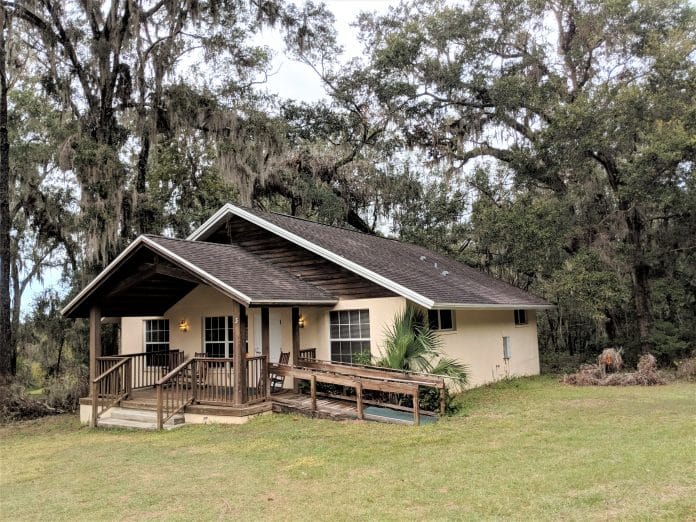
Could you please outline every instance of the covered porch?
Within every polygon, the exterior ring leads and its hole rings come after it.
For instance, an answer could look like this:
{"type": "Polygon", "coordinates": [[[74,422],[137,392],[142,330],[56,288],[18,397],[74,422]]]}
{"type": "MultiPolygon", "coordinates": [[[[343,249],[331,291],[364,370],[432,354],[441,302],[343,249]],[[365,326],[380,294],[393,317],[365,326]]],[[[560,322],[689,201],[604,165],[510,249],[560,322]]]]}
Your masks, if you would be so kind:
{"type": "Polygon", "coordinates": [[[90,406],[89,423],[94,426],[102,415],[138,390],[153,389],[157,395],[158,427],[192,403],[234,407],[239,411],[266,401],[272,388],[267,367],[271,358],[278,360],[281,351],[289,353],[289,364],[298,364],[300,355],[300,307],[332,307],[338,300],[322,290],[265,263],[258,257],[235,246],[176,240],[154,236],[140,236],[65,307],[63,314],[69,317],[89,319],[90,398],[82,402],[90,406]],[[120,331],[117,353],[103,354],[101,329],[104,323],[117,323],[120,331]],[[271,318],[278,323],[272,328],[271,318]]]}
{"type": "Polygon", "coordinates": [[[439,389],[443,398],[445,387],[442,379],[319,360],[311,342],[328,336],[328,313],[339,301],[319,287],[265,263],[262,259],[236,246],[175,240],[153,236],[141,236],[63,309],[65,316],[89,318],[90,395],[81,401],[81,419],[95,427],[119,408],[138,405],[151,417],[155,427],[160,430],[183,415],[195,422],[230,422],[268,411],[302,410],[316,417],[324,406],[340,404],[356,418],[363,419],[372,394],[400,395],[411,397],[410,407],[394,406],[412,412],[414,424],[419,424],[421,412],[418,392],[427,386],[439,389]],[[102,324],[118,323],[121,331],[118,353],[102,353],[102,324]],[[347,393],[322,392],[318,387],[337,387],[347,393]],[[293,390],[295,397],[283,397],[272,393],[293,390]],[[305,313],[309,319],[301,337],[305,313]],[[299,395],[299,390],[309,397],[309,403],[299,395]],[[301,391],[299,381],[306,383],[301,391]]]}

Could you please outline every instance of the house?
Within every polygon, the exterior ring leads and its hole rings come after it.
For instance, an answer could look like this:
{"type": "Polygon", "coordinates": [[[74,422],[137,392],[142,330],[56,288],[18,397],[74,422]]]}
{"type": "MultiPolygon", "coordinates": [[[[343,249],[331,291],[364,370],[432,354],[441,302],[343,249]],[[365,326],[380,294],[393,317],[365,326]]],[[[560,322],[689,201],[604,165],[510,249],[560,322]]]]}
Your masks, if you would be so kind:
{"type": "MultiPolygon", "coordinates": [[[[283,215],[226,204],[185,240],[148,235],[140,236],[62,310],[68,318],[90,318],[90,374],[95,400],[84,398],[81,419],[93,422],[124,398],[137,395],[136,390],[157,389],[158,420],[185,412],[187,422],[218,420],[219,410],[195,410],[206,403],[228,406],[240,416],[260,411],[269,400],[270,379],[286,376],[330,383],[326,374],[291,373],[299,364],[302,350],[312,349],[311,358],[326,362],[334,378],[352,363],[364,360],[363,354],[379,355],[386,331],[397,312],[410,303],[423,309],[441,337],[446,354],[469,366],[471,384],[475,386],[507,377],[539,374],[536,311],[551,307],[546,301],[423,247],[283,215]],[[119,353],[111,357],[101,354],[100,327],[106,321],[120,324],[119,353]],[[282,351],[291,353],[288,365],[277,365],[282,351]],[[182,397],[165,406],[176,388],[182,397]],[[200,382],[205,373],[206,386],[190,384],[200,382]]],[[[372,385],[370,374],[359,388],[372,385]]],[[[410,380],[404,374],[388,380],[410,380]]]]}

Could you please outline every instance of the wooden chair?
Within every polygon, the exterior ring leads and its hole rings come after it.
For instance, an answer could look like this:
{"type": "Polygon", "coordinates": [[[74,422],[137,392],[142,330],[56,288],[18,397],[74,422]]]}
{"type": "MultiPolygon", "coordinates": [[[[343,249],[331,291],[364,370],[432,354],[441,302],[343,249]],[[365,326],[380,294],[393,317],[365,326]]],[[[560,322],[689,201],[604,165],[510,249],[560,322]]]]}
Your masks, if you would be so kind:
{"type": "MultiPolygon", "coordinates": [[[[207,379],[208,363],[198,363],[197,366],[197,383],[201,386],[207,386],[207,379]]],[[[204,352],[198,352],[194,353],[194,358],[204,358],[208,355],[204,352]]]]}
{"type": "MultiPolygon", "coordinates": [[[[271,393],[274,393],[283,389],[285,377],[280,375],[274,374],[269,374],[269,376],[271,387],[271,393]]],[[[278,364],[287,365],[289,362],[290,356],[290,352],[281,352],[279,359],[278,364]]]]}

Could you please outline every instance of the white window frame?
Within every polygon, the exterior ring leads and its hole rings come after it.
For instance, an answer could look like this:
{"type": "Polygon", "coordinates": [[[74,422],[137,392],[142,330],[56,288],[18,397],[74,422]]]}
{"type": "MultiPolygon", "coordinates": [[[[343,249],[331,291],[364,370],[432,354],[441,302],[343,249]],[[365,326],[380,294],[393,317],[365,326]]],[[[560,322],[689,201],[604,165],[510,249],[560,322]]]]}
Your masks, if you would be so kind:
{"type": "MultiPolygon", "coordinates": [[[[339,360],[335,361],[333,356],[332,343],[335,342],[346,342],[350,343],[357,342],[362,343],[367,342],[368,344],[367,353],[371,353],[371,346],[372,348],[371,337],[370,310],[361,308],[360,309],[340,310],[332,310],[329,314],[329,357],[332,362],[345,362],[339,360]],[[362,330],[362,326],[366,323],[362,323],[362,316],[364,312],[367,316],[368,337],[362,336],[362,331],[360,337],[349,336],[344,338],[340,336],[340,326],[347,326],[350,332],[351,323],[340,323],[340,313],[348,313],[350,318],[350,312],[359,312],[360,316],[359,329],[362,330]],[[339,328],[339,337],[333,337],[331,330],[332,322],[331,318],[333,313],[338,314],[339,320],[337,325],[339,328]]],[[[354,352],[351,349],[351,362],[352,364],[354,352]]],[[[362,349],[360,353],[363,353],[362,349]]]]}
{"type": "MultiPolygon", "coordinates": [[[[155,349],[151,352],[168,351],[171,349],[171,340],[170,323],[168,318],[160,317],[162,318],[152,318],[143,320],[143,353],[148,354],[148,346],[159,346],[166,345],[166,350],[162,349],[155,349]],[[157,341],[155,342],[147,340],[148,328],[149,324],[162,322],[166,323],[166,329],[161,329],[153,330],[151,331],[163,332],[167,332],[167,341],[165,342],[157,341]]],[[[146,366],[160,366],[149,364],[149,359],[146,355],[146,366]]]]}
{"type": "Polygon", "coordinates": [[[233,316],[223,315],[217,315],[213,316],[206,316],[202,318],[203,326],[202,330],[203,336],[202,340],[203,344],[202,348],[202,352],[206,354],[206,357],[217,358],[228,358],[232,357],[234,340],[230,338],[230,326],[234,329],[234,321],[233,316]],[[208,330],[206,327],[206,320],[216,318],[224,318],[224,339],[215,341],[208,341],[206,338],[208,330]],[[223,356],[209,355],[207,348],[208,344],[220,344],[224,343],[224,352],[223,356]]]}
{"type": "Polygon", "coordinates": [[[513,320],[516,327],[523,327],[529,325],[527,310],[525,309],[514,309],[513,312],[513,320]],[[524,321],[519,321],[517,320],[523,316],[524,321]]]}
{"type": "Polygon", "coordinates": [[[428,310],[427,318],[426,319],[431,329],[435,331],[447,332],[451,332],[456,331],[456,317],[455,310],[449,309],[439,309],[435,310],[428,310]],[[452,326],[449,328],[441,328],[442,321],[441,312],[449,312],[451,315],[451,322],[452,326]],[[435,327],[432,326],[430,320],[430,315],[431,311],[437,313],[437,326],[435,327]]]}

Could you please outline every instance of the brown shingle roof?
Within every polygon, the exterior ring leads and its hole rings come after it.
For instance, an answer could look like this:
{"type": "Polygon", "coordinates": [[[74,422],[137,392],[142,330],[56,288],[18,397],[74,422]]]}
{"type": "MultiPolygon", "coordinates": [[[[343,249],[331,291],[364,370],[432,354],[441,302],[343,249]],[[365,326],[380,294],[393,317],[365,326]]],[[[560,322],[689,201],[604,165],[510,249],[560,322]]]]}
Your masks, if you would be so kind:
{"type": "Polygon", "coordinates": [[[335,298],[316,286],[303,281],[289,273],[274,266],[238,246],[174,239],[151,235],[146,235],[146,237],[177,256],[194,265],[223,283],[248,296],[251,302],[259,304],[275,302],[290,303],[327,303],[336,302],[335,298]]]}
{"type": "MultiPolygon", "coordinates": [[[[338,255],[433,301],[434,305],[536,307],[549,307],[549,303],[543,299],[506,283],[469,266],[422,247],[394,240],[366,234],[355,231],[321,224],[280,214],[265,212],[254,209],[242,208],[240,209],[338,255]]],[[[230,206],[233,212],[235,207],[230,206]]]]}

